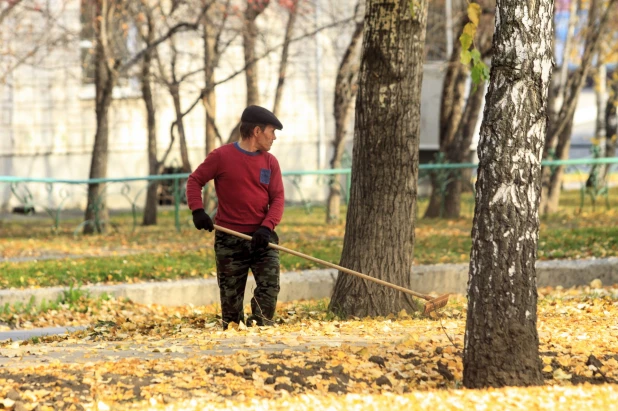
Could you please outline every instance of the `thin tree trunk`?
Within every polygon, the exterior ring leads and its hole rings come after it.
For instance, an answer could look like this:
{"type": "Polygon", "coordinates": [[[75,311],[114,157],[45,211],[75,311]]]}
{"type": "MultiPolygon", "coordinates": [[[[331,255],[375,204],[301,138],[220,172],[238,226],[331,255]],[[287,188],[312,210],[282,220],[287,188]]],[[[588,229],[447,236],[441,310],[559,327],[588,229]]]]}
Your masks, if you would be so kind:
{"type": "MultiPolygon", "coordinates": [[[[245,67],[246,93],[246,106],[253,105],[259,105],[259,99],[258,76],[256,52],[256,43],[259,33],[256,22],[257,17],[264,11],[269,4],[269,0],[255,0],[257,1],[247,2],[247,6],[244,15],[244,26],[242,30],[243,44],[245,67]]],[[[228,139],[228,143],[238,141],[240,136],[239,122],[234,127],[228,139]]]]}
{"type": "Polygon", "coordinates": [[[287,66],[289,55],[289,49],[296,20],[298,11],[298,0],[292,0],[292,4],[290,5],[289,16],[284,37],[279,68],[279,73],[273,106],[273,114],[278,115],[280,109],[280,105],[283,94],[284,87],[286,76],[287,66]]]}
{"type": "MultiPolygon", "coordinates": [[[[453,48],[443,82],[441,100],[440,115],[439,146],[440,152],[445,152],[451,142],[454,138],[462,116],[466,102],[465,98],[466,84],[469,78],[469,70],[460,61],[461,45],[459,41],[453,44],[453,48]]],[[[443,203],[443,196],[440,179],[436,173],[432,172],[430,177],[431,179],[431,194],[428,207],[425,211],[424,218],[433,218],[442,217],[443,203]]],[[[459,24],[459,28],[457,32],[461,32],[467,21],[467,16],[463,16],[459,24]]]]}
{"type": "MultiPolygon", "coordinates": [[[[479,90],[484,90],[484,85],[474,92],[471,86],[466,96],[466,85],[469,80],[469,68],[460,63],[461,44],[457,42],[454,46],[448,70],[444,80],[442,93],[440,119],[440,152],[444,154],[444,160],[449,163],[460,163],[468,160],[470,153],[470,147],[484,97],[483,91],[478,95],[479,90]],[[462,144],[461,138],[465,140],[467,144],[462,144]],[[472,117],[475,112],[477,117],[472,117]]],[[[461,205],[454,203],[460,201],[461,193],[464,188],[464,169],[443,171],[441,175],[434,171],[431,175],[432,191],[428,207],[425,212],[424,218],[444,217],[449,218],[459,218],[461,205]]],[[[491,50],[491,39],[493,32],[494,13],[484,11],[478,26],[475,43],[483,57],[487,57],[491,50]]],[[[463,13],[458,32],[462,32],[468,20],[467,13],[463,13]]],[[[489,8],[492,4],[486,1],[480,6],[489,8]]]]}
{"type": "MultiPolygon", "coordinates": [[[[550,176],[547,194],[545,200],[541,202],[544,205],[546,214],[556,213],[558,211],[561,189],[562,191],[562,180],[564,173],[564,166],[560,165],[549,168],[553,170],[550,176]]],[[[556,160],[567,160],[569,156],[569,152],[571,143],[571,137],[573,125],[573,119],[564,127],[560,136],[555,150],[555,156],[556,160]]]]}
{"type": "MultiPolygon", "coordinates": [[[[151,66],[154,49],[151,49],[144,54],[144,59],[142,63],[141,81],[142,97],[145,104],[147,116],[148,154],[149,175],[153,176],[158,175],[160,166],[157,155],[156,113],[152,92],[151,77],[151,66]]],[[[158,202],[157,193],[159,185],[157,181],[150,181],[146,193],[146,199],[142,224],[145,226],[157,224],[157,208],[158,202]]],[[[152,16],[147,14],[148,24],[148,30],[146,40],[147,44],[152,43],[154,36],[154,29],[152,16]]]]}
{"type": "MultiPolygon", "coordinates": [[[[606,144],[605,153],[607,157],[615,157],[618,139],[618,79],[613,79],[611,86],[610,97],[607,101],[605,114],[606,126],[606,144]]],[[[603,169],[601,176],[601,181],[605,184],[609,170],[612,165],[608,163],[603,169]]]]}
{"type": "MultiPolygon", "coordinates": [[[[571,139],[570,132],[568,135],[564,132],[572,123],[579,96],[592,63],[593,58],[598,52],[602,38],[617,0],[610,0],[605,9],[603,0],[591,0],[588,15],[588,32],[586,36],[584,51],[579,68],[570,76],[565,89],[565,97],[561,107],[555,119],[550,122],[545,142],[545,148],[542,158],[547,159],[553,147],[556,147],[555,158],[563,158],[557,151],[559,146],[566,147],[567,143],[558,141],[562,138],[571,139]]],[[[561,181],[555,181],[550,167],[542,167],[542,187],[540,209],[541,215],[556,211],[553,207],[559,202],[556,198],[559,194],[561,181]]],[[[562,178],[562,172],[558,177],[562,178]]],[[[570,140],[568,145],[570,147],[570,140]]]]}
{"type": "MultiPolygon", "coordinates": [[[[212,25],[206,20],[203,25],[205,82],[206,87],[202,100],[205,108],[206,120],[205,153],[206,156],[216,148],[216,141],[218,132],[216,126],[216,93],[214,85],[215,83],[215,69],[218,60],[217,37],[213,31],[212,25]]],[[[214,181],[210,181],[207,185],[203,195],[203,203],[206,210],[212,210],[215,206],[215,200],[214,181]]]]}
{"type": "MultiPolygon", "coordinates": [[[[478,85],[477,90],[470,95],[466,104],[466,108],[454,141],[449,146],[447,153],[447,157],[451,163],[462,163],[467,161],[470,152],[470,148],[484,99],[485,95],[485,83],[478,85]]],[[[463,168],[453,172],[460,175],[452,177],[451,181],[447,183],[444,207],[444,218],[459,218],[461,213],[461,196],[464,185],[463,168]]]]}
{"type": "Polygon", "coordinates": [[[565,40],[562,58],[562,63],[558,76],[556,76],[555,92],[550,91],[550,113],[549,111],[550,121],[554,121],[556,120],[561,107],[565,101],[565,95],[568,76],[568,67],[571,54],[575,45],[574,41],[576,24],[578,19],[577,14],[579,2],[578,0],[572,0],[569,9],[569,17],[567,30],[567,34],[565,40]]]}
{"type": "MultiPolygon", "coordinates": [[[[598,145],[595,157],[600,158],[606,157],[606,122],[607,90],[607,73],[606,66],[602,60],[600,52],[597,58],[597,69],[595,82],[596,84],[595,89],[597,112],[595,131],[595,138],[598,145]]],[[[601,188],[604,184],[604,179],[601,178],[603,173],[604,165],[592,165],[585,187],[591,187],[595,189],[601,188]]]]}
{"type": "MultiPolygon", "coordinates": [[[[413,257],[417,189],[421,91],[427,10],[427,0],[415,0],[412,14],[409,0],[368,0],[364,25],[363,45],[357,95],[350,203],[347,216],[341,265],[409,289],[413,257]]],[[[329,309],[341,315],[372,316],[398,312],[402,309],[410,310],[416,307],[408,296],[388,288],[339,272],[329,309]]]]}
{"type": "Polygon", "coordinates": [[[494,53],[479,145],[479,168],[476,186],[476,204],[472,235],[472,245],[468,286],[468,306],[464,350],[464,386],[471,388],[538,385],[543,383],[537,328],[537,298],[535,265],[539,225],[538,212],[540,188],[540,166],[547,121],[548,91],[552,66],[553,0],[539,0],[528,2],[523,8],[520,0],[497,0],[494,53]]]}
{"type": "MultiPolygon", "coordinates": [[[[97,18],[95,22],[95,27],[97,32],[95,78],[95,99],[96,129],[90,168],[89,179],[107,178],[109,121],[108,116],[112,100],[112,94],[117,78],[117,71],[110,65],[108,52],[107,21],[109,14],[108,3],[104,0],[97,3],[97,18]]],[[[96,232],[103,232],[104,228],[100,223],[109,218],[104,198],[105,184],[89,184],[85,220],[92,223],[84,225],[83,234],[89,234],[96,232]]]]}
{"type": "MultiPolygon", "coordinates": [[[[335,126],[335,137],[333,143],[334,149],[330,164],[332,169],[336,169],[341,168],[341,162],[345,147],[345,138],[347,133],[353,101],[356,96],[358,89],[358,48],[363,32],[363,22],[358,22],[356,26],[338,69],[335,86],[334,108],[335,126]]],[[[329,224],[336,224],[340,222],[341,191],[341,182],[339,176],[332,176],[329,185],[329,192],[327,203],[326,222],[329,224]]]]}
{"type": "Polygon", "coordinates": [[[218,54],[214,33],[211,33],[211,25],[205,22],[203,25],[204,51],[204,77],[206,87],[202,99],[205,109],[206,118],[205,153],[206,156],[216,148],[217,131],[215,124],[217,106],[216,105],[216,93],[214,85],[215,83],[215,68],[217,64],[218,54]]]}
{"type": "MultiPolygon", "coordinates": [[[[172,83],[169,88],[173,101],[176,118],[174,123],[178,132],[180,150],[182,166],[182,170],[184,173],[188,173],[192,171],[191,165],[189,159],[185,133],[183,115],[179,87],[179,83],[172,83]]],[[[172,128],[172,134],[173,132],[173,126],[172,128]]]]}

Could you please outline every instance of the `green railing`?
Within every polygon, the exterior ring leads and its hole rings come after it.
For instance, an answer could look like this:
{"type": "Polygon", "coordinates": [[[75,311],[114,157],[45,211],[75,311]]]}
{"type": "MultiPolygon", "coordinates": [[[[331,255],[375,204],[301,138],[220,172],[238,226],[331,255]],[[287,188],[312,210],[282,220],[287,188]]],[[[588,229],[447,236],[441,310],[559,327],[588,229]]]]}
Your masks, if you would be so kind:
{"type": "MultiPolygon", "coordinates": [[[[12,195],[20,202],[19,212],[27,213],[37,208],[45,210],[53,220],[53,230],[59,227],[61,212],[67,203],[76,193],[69,190],[67,186],[84,187],[83,197],[89,184],[106,184],[106,188],[93,206],[98,208],[103,201],[114,195],[121,195],[131,210],[133,218],[133,231],[137,226],[139,207],[138,203],[145,200],[142,195],[151,184],[159,184],[159,201],[174,206],[174,218],[176,229],[181,230],[180,208],[186,200],[184,183],[190,174],[183,173],[152,176],[119,178],[79,179],[32,178],[9,176],[0,176],[0,189],[3,184],[9,184],[12,195]],[[46,201],[35,198],[28,186],[30,184],[45,184],[46,201]],[[132,193],[133,187],[128,183],[145,182],[145,186],[132,193]],[[107,188],[113,184],[120,184],[120,191],[110,192],[107,188]]],[[[611,166],[618,164],[618,158],[612,158],[590,158],[571,160],[551,160],[541,163],[554,169],[559,166],[565,166],[565,173],[576,178],[581,195],[581,209],[587,195],[590,199],[594,208],[597,197],[604,196],[609,209],[609,183],[614,180],[598,178],[605,164],[611,166]]],[[[477,164],[473,163],[450,164],[445,162],[443,156],[437,155],[434,163],[419,165],[419,184],[426,188],[431,185],[437,188],[443,205],[450,182],[456,179],[466,179],[467,186],[473,189],[477,164]],[[473,171],[466,175],[463,170],[473,171]]],[[[346,168],[312,171],[287,171],[282,173],[284,177],[294,188],[301,204],[310,212],[313,204],[303,189],[302,182],[305,177],[316,177],[315,183],[327,187],[334,183],[338,185],[345,203],[349,200],[351,168],[346,168]]],[[[102,223],[102,221],[84,221],[75,230],[76,235],[85,224],[102,223]]],[[[99,216],[95,209],[94,215],[99,216]]],[[[214,209],[208,211],[213,214],[214,209]]]]}

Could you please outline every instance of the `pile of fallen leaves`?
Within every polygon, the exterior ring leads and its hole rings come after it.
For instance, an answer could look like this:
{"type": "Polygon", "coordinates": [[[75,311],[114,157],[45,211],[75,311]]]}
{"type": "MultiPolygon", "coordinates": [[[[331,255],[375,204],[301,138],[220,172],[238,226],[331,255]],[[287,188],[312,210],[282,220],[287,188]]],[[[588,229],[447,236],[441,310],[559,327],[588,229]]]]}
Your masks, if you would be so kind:
{"type": "Polygon", "coordinates": [[[89,329],[66,337],[48,337],[40,344],[8,342],[0,346],[0,405],[24,409],[79,408],[102,409],[133,408],[200,409],[208,403],[210,408],[249,409],[370,409],[430,407],[434,409],[467,409],[479,402],[489,408],[520,404],[523,408],[578,409],[604,408],[616,399],[616,386],[618,379],[618,287],[604,287],[594,286],[574,289],[542,289],[538,312],[540,349],[546,388],[471,391],[461,389],[463,336],[465,327],[465,302],[462,297],[454,298],[437,318],[425,318],[404,312],[384,318],[338,320],[325,312],[325,301],[279,304],[277,325],[273,327],[248,327],[241,323],[224,332],[219,325],[216,306],[175,308],[110,302],[89,329]]]}

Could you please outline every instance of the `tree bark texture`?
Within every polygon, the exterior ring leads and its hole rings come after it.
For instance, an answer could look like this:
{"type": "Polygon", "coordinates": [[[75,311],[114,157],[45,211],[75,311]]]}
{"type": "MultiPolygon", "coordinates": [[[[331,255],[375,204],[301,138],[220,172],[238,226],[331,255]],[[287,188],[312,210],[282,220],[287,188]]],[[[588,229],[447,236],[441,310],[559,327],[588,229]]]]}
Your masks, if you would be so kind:
{"type": "Polygon", "coordinates": [[[497,0],[492,66],[479,144],[479,166],[476,187],[476,204],[472,234],[472,245],[468,287],[468,305],[464,352],[464,385],[469,388],[542,385],[541,363],[538,350],[536,273],[535,269],[539,224],[538,211],[540,188],[540,167],[547,121],[548,90],[553,63],[552,45],[554,0],[497,0]]]}
{"type": "MultiPolygon", "coordinates": [[[[335,137],[333,143],[333,154],[330,164],[332,169],[336,169],[341,168],[341,162],[345,147],[345,138],[347,133],[353,102],[358,90],[358,74],[359,70],[358,57],[359,44],[363,33],[363,22],[357,22],[350,41],[347,47],[338,69],[335,86],[334,108],[335,128],[335,137]]],[[[332,176],[329,185],[329,193],[327,203],[326,223],[330,224],[336,224],[340,222],[341,190],[341,180],[339,176],[332,176]]]]}
{"type": "MultiPolygon", "coordinates": [[[[368,0],[366,9],[356,110],[350,201],[347,216],[341,265],[398,285],[409,288],[413,257],[417,188],[420,115],[420,103],[427,10],[427,0],[414,0],[412,14],[409,0],[368,0]]],[[[344,315],[368,316],[385,315],[415,308],[414,302],[406,295],[387,287],[339,272],[329,307],[331,311],[344,315]]]]}

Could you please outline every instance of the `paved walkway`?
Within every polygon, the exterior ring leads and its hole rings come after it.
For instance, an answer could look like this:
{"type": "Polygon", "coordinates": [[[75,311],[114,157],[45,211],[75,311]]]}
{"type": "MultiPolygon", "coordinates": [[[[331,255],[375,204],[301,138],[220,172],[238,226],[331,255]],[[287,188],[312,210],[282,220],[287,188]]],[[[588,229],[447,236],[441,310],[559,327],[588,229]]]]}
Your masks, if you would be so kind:
{"type": "MultiPolygon", "coordinates": [[[[226,355],[233,354],[241,350],[252,350],[256,349],[272,353],[280,353],[287,349],[293,352],[302,352],[321,347],[335,348],[344,345],[359,347],[380,345],[404,339],[411,331],[410,327],[393,329],[375,335],[360,329],[351,329],[329,332],[324,335],[309,335],[304,332],[294,332],[282,334],[275,328],[265,327],[250,333],[230,331],[224,332],[214,325],[211,330],[195,330],[195,334],[187,334],[177,337],[162,339],[149,337],[139,341],[107,341],[101,342],[70,338],[62,342],[22,345],[17,342],[0,349],[0,368],[19,368],[51,363],[66,364],[76,364],[100,361],[115,361],[127,358],[156,359],[191,358],[212,355],[226,355]]],[[[442,338],[447,342],[449,338],[445,335],[431,337],[436,341],[442,338]]],[[[425,328],[420,327],[417,333],[422,334],[425,328]]]]}

